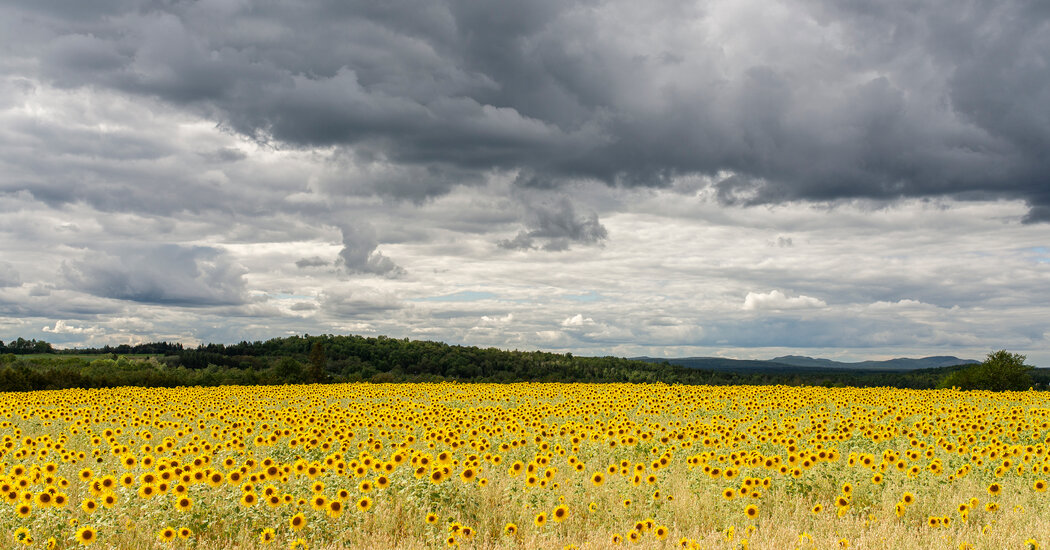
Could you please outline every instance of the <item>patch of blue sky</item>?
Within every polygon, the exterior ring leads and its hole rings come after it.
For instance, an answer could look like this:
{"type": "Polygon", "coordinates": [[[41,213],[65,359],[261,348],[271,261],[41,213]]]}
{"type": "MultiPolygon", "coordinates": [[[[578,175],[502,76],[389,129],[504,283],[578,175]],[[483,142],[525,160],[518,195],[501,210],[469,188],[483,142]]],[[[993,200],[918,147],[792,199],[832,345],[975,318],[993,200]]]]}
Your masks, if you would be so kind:
{"type": "Polygon", "coordinates": [[[313,299],[313,296],[301,295],[290,294],[282,293],[276,293],[274,294],[269,294],[269,297],[273,299],[284,300],[294,299],[295,300],[309,299],[313,299]]]}
{"type": "Polygon", "coordinates": [[[445,295],[420,298],[413,300],[414,301],[459,302],[465,302],[492,299],[498,299],[498,295],[485,291],[462,291],[445,295]]]}
{"type": "Polygon", "coordinates": [[[1034,258],[1037,263],[1050,263],[1050,248],[1040,246],[1038,247],[1032,247],[1024,249],[1034,254],[1036,257],[1034,258]]]}
{"type": "Polygon", "coordinates": [[[579,302],[595,302],[604,299],[604,296],[593,291],[589,291],[583,294],[572,294],[562,296],[566,299],[579,302]]]}
{"type": "Polygon", "coordinates": [[[248,291],[254,297],[260,299],[285,300],[310,300],[315,299],[315,296],[301,295],[285,293],[270,293],[259,290],[248,291]]]}

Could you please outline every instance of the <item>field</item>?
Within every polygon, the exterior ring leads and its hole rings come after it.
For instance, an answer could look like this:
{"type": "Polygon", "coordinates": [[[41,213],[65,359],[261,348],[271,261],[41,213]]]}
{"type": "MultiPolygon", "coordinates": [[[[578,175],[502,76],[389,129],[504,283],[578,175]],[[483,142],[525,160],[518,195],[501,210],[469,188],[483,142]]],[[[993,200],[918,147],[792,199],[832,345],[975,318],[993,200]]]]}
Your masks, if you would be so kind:
{"type": "Polygon", "coordinates": [[[1050,532],[1049,478],[1050,394],[791,387],[546,384],[352,384],[303,386],[85,390],[0,394],[0,534],[3,547],[202,548],[709,548],[724,549],[859,548],[1039,548],[1050,532]]]}

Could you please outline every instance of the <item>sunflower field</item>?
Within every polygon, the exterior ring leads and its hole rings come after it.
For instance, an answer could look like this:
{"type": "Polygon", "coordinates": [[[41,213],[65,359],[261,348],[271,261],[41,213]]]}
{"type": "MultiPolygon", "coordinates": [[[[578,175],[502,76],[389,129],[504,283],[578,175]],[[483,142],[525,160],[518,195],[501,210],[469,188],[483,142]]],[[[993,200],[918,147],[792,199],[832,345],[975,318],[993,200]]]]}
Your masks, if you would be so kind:
{"type": "Polygon", "coordinates": [[[131,388],[0,393],[0,535],[3,548],[531,548],[700,548],[727,549],[953,548],[964,549],[1040,548],[1050,534],[1050,394],[1038,392],[1003,393],[849,388],[530,383],[526,384],[362,384],[154,389],[131,388]]]}

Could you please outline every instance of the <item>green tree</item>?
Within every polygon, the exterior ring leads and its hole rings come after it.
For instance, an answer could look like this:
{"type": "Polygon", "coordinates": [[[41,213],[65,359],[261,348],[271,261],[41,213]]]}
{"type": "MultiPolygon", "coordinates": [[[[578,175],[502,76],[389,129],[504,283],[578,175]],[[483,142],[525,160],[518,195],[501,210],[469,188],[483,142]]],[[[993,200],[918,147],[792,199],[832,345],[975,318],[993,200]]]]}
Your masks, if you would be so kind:
{"type": "Polygon", "coordinates": [[[943,388],[954,387],[965,390],[1020,391],[1028,389],[1032,384],[1031,372],[1034,367],[1025,364],[1026,356],[1009,352],[1004,349],[988,354],[986,361],[952,373],[946,377],[939,386],[943,388]]]}
{"type": "Polygon", "coordinates": [[[293,358],[287,356],[280,358],[274,368],[274,373],[281,383],[299,383],[303,381],[303,370],[301,365],[293,358]]]}
{"type": "Polygon", "coordinates": [[[326,370],[327,359],[325,353],[321,340],[316,340],[313,344],[310,350],[308,361],[309,363],[308,376],[311,382],[319,383],[323,382],[327,379],[326,370]]]}

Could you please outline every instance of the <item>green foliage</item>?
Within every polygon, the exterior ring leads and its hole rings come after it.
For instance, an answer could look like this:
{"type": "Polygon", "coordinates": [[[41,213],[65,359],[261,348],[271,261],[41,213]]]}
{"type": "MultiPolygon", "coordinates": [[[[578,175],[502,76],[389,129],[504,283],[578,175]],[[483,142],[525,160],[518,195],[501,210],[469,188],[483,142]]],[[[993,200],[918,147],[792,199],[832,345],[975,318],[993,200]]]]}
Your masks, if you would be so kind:
{"type": "Polygon", "coordinates": [[[20,337],[6,344],[0,339],[0,354],[15,354],[19,355],[32,354],[55,353],[51,344],[45,341],[40,341],[33,339],[27,340],[20,337]]]}
{"type": "Polygon", "coordinates": [[[305,375],[301,364],[293,358],[289,357],[282,357],[276,364],[273,369],[276,376],[283,381],[290,383],[299,383],[305,381],[305,375]]]}
{"type": "MultiPolygon", "coordinates": [[[[686,367],[653,361],[646,362],[613,357],[586,357],[537,351],[516,351],[450,345],[438,342],[348,335],[304,335],[231,345],[209,344],[186,350],[179,344],[158,343],[90,349],[58,350],[50,354],[0,355],[0,391],[22,391],[79,387],[88,388],[124,386],[158,387],[237,384],[286,384],[310,382],[518,382],[662,382],[671,384],[750,385],[880,386],[929,390],[952,379],[957,387],[969,365],[897,372],[798,367],[722,370],[686,367]]],[[[1024,362],[1024,357],[997,351],[995,365],[1024,362]]],[[[1030,371],[1037,387],[1050,383],[1050,369],[1030,371]]],[[[1005,375],[998,378],[1012,381],[1005,386],[1026,389],[1033,379],[1022,377],[1023,384],[1005,375]]]]}
{"type": "Polygon", "coordinates": [[[325,371],[327,362],[323,344],[319,340],[312,343],[309,355],[309,363],[308,376],[311,382],[318,383],[324,382],[327,378],[325,371]]]}
{"type": "Polygon", "coordinates": [[[953,372],[944,378],[939,386],[943,388],[955,387],[964,390],[1019,391],[1025,390],[1033,385],[1032,373],[1035,367],[1025,364],[1026,356],[1000,350],[989,354],[984,362],[953,372]]]}

